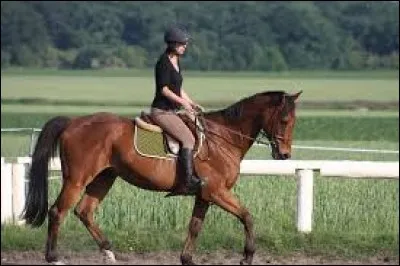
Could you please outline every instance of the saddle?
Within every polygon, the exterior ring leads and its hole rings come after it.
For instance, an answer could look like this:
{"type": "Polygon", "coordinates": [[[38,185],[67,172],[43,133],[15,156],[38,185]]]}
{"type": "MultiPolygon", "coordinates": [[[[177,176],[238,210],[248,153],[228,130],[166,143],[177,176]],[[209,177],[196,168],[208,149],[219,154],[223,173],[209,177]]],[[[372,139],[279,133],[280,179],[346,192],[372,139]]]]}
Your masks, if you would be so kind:
{"type": "MultiPolygon", "coordinates": [[[[142,111],[139,116],[134,118],[135,129],[134,146],[137,151],[144,156],[157,157],[174,157],[178,156],[180,148],[180,142],[166,132],[153,121],[150,114],[142,111]]],[[[191,120],[196,123],[195,130],[191,130],[195,137],[194,156],[196,156],[204,140],[203,126],[198,119],[193,120],[184,112],[178,114],[186,124],[191,120]]]]}

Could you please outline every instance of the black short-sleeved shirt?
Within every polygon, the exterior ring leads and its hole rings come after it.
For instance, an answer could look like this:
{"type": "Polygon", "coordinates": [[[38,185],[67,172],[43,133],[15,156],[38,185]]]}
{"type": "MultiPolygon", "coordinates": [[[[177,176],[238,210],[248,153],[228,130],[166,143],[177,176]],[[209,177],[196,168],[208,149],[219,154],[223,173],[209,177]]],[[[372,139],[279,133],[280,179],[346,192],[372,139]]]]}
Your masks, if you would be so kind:
{"type": "MultiPolygon", "coordinates": [[[[161,109],[166,110],[178,109],[180,106],[166,97],[162,93],[162,89],[164,86],[168,86],[168,88],[178,96],[181,96],[181,88],[183,79],[181,73],[176,71],[176,70],[170,61],[166,52],[164,52],[159,58],[155,66],[155,81],[156,85],[155,96],[151,105],[153,107],[161,109]]],[[[178,60],[178,65],[180,70],[179,62],[178,60]]]]}

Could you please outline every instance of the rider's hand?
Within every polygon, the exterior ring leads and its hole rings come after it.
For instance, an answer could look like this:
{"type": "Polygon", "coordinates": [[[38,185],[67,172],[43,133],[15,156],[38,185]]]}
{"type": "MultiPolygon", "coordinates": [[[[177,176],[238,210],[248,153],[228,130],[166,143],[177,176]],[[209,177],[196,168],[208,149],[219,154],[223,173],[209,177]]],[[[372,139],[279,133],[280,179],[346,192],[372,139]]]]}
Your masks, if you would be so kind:
{"type": "Polygon", "coordinates": [[[204,112],[204,109],[201,105],[197,104],[193,103],[195,104],[192,104],[192,107],[195,111],[199,113],[204,112]]]}
{"type": "Polygon", "coordinates": [[[187,101],[183,101],[182,105],[186,111],[188,111],[190,113],[194,113],[194,110],[191,104],[187,101]]]}

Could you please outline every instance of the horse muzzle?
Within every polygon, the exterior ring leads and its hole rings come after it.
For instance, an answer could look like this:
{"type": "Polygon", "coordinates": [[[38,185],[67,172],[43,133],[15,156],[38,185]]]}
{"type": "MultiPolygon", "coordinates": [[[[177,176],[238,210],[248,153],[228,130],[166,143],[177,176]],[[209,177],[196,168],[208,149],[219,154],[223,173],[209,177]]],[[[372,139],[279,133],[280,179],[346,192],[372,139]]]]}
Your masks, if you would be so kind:
{"type": "Polygon", "coordinates": [[[272,152],[272,155],[273,159],[278,160],[283,160],[290,159],[291,155],[290,153],[284,153],[276,152],[272,152]]]}
{"type": "Polygon", "coordinates": [[[290,159],[291,155],[288,153],[282,153],[284,154],[279,153],[279,158],[277,159],[283,160],[290,159]]]}
{"type": "Polygon", "coordinates": [[[273,159],[278,160],[285,160],[290,158],[291,156],[290,152],[283,152],[283,154],[280,150],[279,145],[276,141],[271,143],[271,154],[273,158],[273,159]]]}

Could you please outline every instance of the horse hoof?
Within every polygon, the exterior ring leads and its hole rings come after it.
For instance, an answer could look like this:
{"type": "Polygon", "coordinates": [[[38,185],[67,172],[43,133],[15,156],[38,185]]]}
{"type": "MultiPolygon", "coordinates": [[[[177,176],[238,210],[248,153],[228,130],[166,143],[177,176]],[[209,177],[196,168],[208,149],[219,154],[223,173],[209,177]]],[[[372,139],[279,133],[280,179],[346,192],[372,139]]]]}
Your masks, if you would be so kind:
{"type": "Polygon", "coordinates": [[[116,261],[115,256],[113,252],[109,250],[105,250],[103,251],[104,255],[104,258],[105,262],[110,263],[116,263],[116,261]]]}
{"type": "Polygon", "coordinates": [[[240,261],[240,265],[251,265],[252,263],[246,260],[247,259],[243,259],[240,261]]]}
{"type": "Polygon", "coordinates": [[[193,262],[192,257],[193,256],[188,255],[182,255],[181,258],[181,264],[184,265],[197,265],[193,262]]]}
{"type": "Polygon", "coordinates": [[[182,265],[198,265],[192,261],[188,261],[186,262],[182,262],[182,265]]]}

